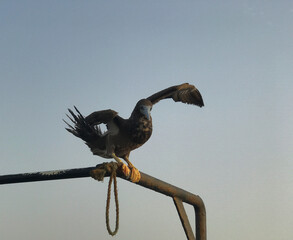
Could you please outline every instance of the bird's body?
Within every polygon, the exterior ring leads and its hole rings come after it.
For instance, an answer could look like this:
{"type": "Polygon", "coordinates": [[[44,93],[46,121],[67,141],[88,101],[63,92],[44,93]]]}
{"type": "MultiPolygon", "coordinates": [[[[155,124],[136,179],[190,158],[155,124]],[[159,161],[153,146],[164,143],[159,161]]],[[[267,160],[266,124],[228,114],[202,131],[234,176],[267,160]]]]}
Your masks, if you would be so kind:
{"type": "Polygon", "coordinates": [[[124,119],[118,115],[119,114],[111,109],[94,112],[86,117],[85,117],[75,108],[78,114],[77,115],[68,109],[72,116],[72,118],[68,116],[74,124],[74,127],[68,124],[69,128],[65,128],[76,136],[84,140],[91,150],[93,154],[106,158],[113,158],[119,162],[119,156],[126,161],[130,167],[133,167],[128,158],[131,151],[143,145],[151,137],[152,131],[152,119],[150,113],[153,105],[163,99],[169,98],[173,98],[174,101],[179,101],[190,104],[197,105],[201,107],[204,105],[200,92],[192,85],[187,83],[176,86],[170,87],[155,94],[145,99],[138,101],[131,115],[128,119],[124,119]],[[106,124],[107,127],[107,131],[103,133],[100,128],[99,124],[106,124]]]}
{"type": "Polygon", "coordinates": [[[143,118],[135,119],[124,119],[120,117],[116,117],[107,124],[108,131],[101,136],[97,142],[93,141],[93,142],[90,141],[86,143],[90,148],[93,154],[101,156],[101,152],[104,158],[112,158],[113,151],[117,157],[128,157],[131,151],[139,147],[145,143],[150,137],[152,133],[152,121],[143,118]],[[99,143],[102,142],[102,145],[99,143]]]}

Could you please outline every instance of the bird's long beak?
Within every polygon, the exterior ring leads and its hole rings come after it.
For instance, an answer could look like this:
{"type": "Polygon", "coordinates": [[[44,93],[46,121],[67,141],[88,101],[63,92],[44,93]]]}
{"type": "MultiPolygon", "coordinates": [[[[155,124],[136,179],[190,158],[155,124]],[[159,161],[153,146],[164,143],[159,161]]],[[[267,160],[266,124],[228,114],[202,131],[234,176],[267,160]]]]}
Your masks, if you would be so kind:
{"type": "Polygon", "coordinates": [[[141,112],[142,112],[143,115],[146,116],[146,117],[149,121],[151,117],[150,113],[151,109],[151,106],[144,106],[141,112]]]}

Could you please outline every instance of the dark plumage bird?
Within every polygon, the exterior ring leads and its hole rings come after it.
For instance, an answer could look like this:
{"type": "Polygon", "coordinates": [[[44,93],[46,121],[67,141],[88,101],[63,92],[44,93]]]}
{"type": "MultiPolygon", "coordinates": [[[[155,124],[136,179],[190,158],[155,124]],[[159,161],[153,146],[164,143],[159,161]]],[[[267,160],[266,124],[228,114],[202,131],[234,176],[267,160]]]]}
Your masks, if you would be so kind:
{"type": "Polygon", "coordinates": [[[72,126],[65,122],[69,128],[66,128],[69,132],[85,141],[85,142],[91,150],[93,154],[106,158],[114,158],[117,162],[121,162],[120,157],[125,160],[135,176],[132,176],[132,181],[139,181],[139,173],[129,160],[129,156],[130,152],[144,144],[150,137],[152,133],[152,119],[150,113],[152,109],[152,106],[161,100],[171,98],[176,102],[181,102],[196,105],[200,107],[204,106],[203,100],[201,94],[194,86],[184,82],[184,84],[173,86],[158,92],[145,99],[142,99],[138,101],[131,115],[128,119],[124,119],[118,115],[118,113],[110,109],[106,110],[98,111],[92,113],[86,117],[81,114],[75,106],[76,114],[72,110],[68,109],[72,117],[67,115],[74,125],[72,126]],[[106,132],[101,132],[100,124],[106,124],[107,128],[106,132]]]}

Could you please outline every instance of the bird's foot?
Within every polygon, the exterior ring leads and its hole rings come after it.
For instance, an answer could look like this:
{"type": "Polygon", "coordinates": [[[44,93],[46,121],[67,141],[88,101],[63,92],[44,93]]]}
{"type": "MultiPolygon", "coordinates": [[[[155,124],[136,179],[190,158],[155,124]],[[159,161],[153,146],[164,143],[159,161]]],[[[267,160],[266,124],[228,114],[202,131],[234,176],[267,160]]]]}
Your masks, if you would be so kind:
{"type": "Polygon", "coordinates": [[[121,171],[126,178],[130,180],[130,181],[135,183],[139,182],[139,181],[141,177],[139,170],[132,165],[133,166],[127,166],[127,165],[123,163],[119,163],[122,165],[120,167],[121,171]]]}
{"type": "Polygon", "coordinates": [[[127,162],[129,169],[130,167],[131,173],[131,174],[129,178],[132,182],[136,183],[140,181],[141,177],[141,175],[138,169],[134,167],[134,166],[130,161],[127,156],[123,159],[127,162]]]}
{"type": "Polygon", "coordinates": [[[133,165],[126,156],[124,160],[127,162],[128,166],[122,162],[123,161],[114,154],[116,153],[112,153],[112,157],[117,161],[118,165],[120,165],[122,173],[126,176],[126,178],[135,183],[139,182],[141,177],[139,170],[133,166],[133,165]]]}
{"type": "Polygon", "coordinates": [[[120,163],[121,165],[121,170],[125,177],[126,176],[128,179],[129,177],[131,173],[131,172],[130,168],[125,164],[124,163],[120,163]]]}
{"type": "Polygon", "coordinates": [[[129,178],[132,182],[136,183],[140,181],[141,177],[141,175],[138,169],[133,166],[129,166],[129,167],[131,170],[131,174],[129,178]]]}

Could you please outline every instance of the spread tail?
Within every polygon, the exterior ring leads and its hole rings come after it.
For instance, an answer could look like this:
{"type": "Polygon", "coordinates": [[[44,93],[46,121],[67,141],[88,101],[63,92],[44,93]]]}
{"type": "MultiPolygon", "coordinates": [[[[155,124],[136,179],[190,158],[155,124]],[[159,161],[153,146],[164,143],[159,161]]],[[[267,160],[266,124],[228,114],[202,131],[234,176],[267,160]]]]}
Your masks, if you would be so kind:
{"type": "Polygon", "coordinates": [[[67,113],[66,116],[70,119],[73,124],[73,126],[71,125],[63,119],[63,121],[67,124],[68,128],[64,128],[69,132],[72,133],[72,134],[88,143],[102,136],[102,132],[99,126],[92,126],[88,123],[84,117],[74,105],[74,108],[77,113],[76,115],[71,109],[67,109],[71,115],[70,117],[67,113]]]}

